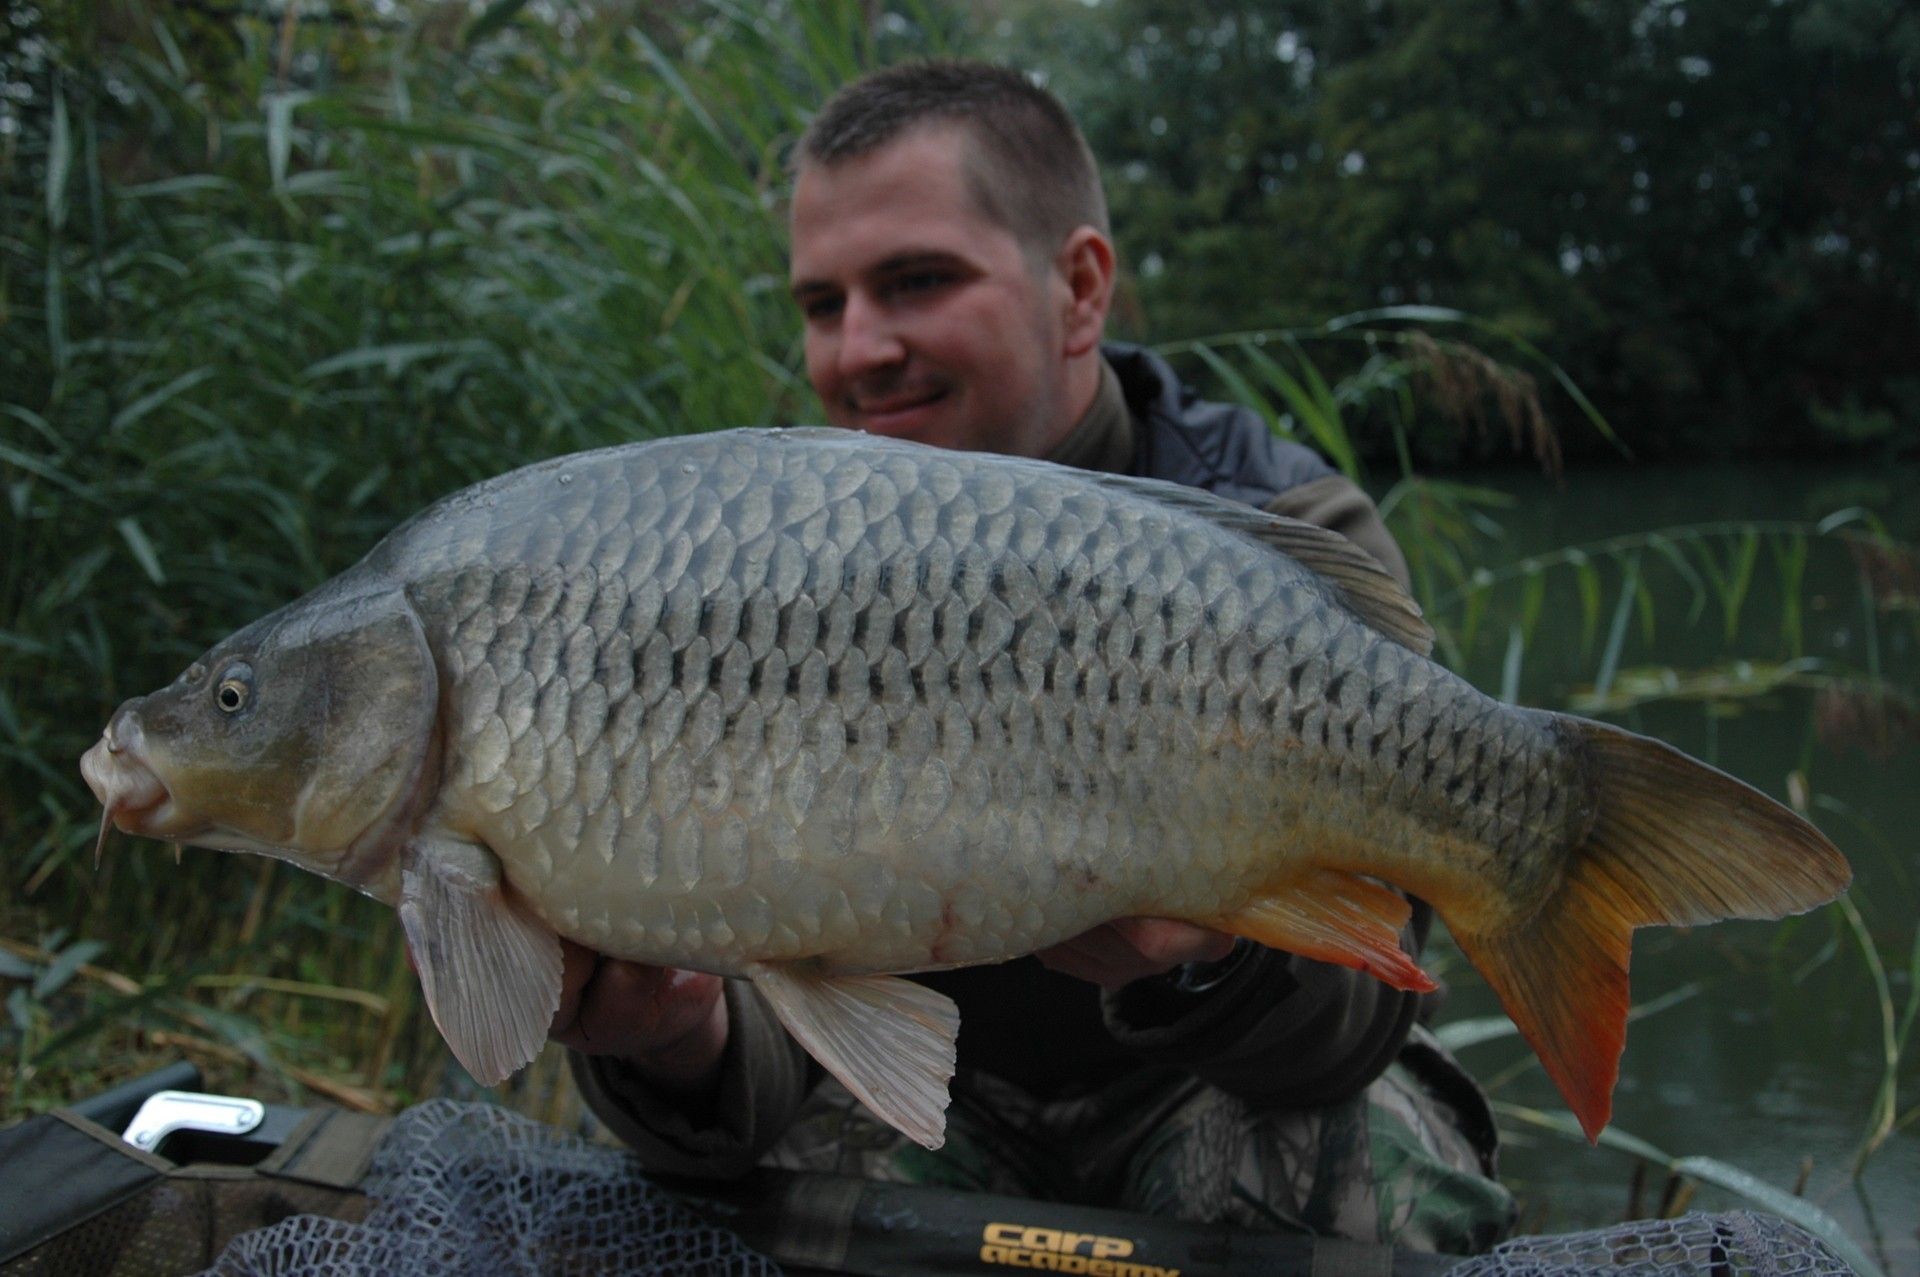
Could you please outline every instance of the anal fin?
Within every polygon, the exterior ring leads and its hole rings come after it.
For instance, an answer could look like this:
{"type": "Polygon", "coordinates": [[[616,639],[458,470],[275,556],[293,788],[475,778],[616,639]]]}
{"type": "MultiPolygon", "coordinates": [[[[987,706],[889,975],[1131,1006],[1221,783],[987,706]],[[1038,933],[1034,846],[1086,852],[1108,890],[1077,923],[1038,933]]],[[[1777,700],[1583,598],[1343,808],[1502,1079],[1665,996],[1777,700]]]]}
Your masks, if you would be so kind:
{"type": "Polygon", "coordinates": [[[954,1003],[944,995],[901,977],[884,975],[827,976],[808,964],[756,964],[747,970],[753,984],[794,1038],[876,1115],[929,1149],[943,1145],[949,1081],[954,1073],[959,1015],[954,1003]]]}
{"type": "Polygon", "coordinates": [[[477,1082],[496,1085],[533,1060],[544,1044],[561,996],[562,956],[557,935],[511,895],[492,852],[478,844],[445,837],[416,839],[403,853],[401,895],[398,910],[429,1009],[450,1049],[477,1082]]]}
{"type": "Polygon", "coordinates": [[[1438,986],[1400,946],[1399,935],[1411,916],[1411,904],[1395,892],[1359,876],[1330,869],[1315,869],[1291,877],[1272,891],[1258,896],[1234,913],[1203,921],[1201,925],[1314,959],[1363,970],[1396,989],[1428,993],[1438,986]]]}

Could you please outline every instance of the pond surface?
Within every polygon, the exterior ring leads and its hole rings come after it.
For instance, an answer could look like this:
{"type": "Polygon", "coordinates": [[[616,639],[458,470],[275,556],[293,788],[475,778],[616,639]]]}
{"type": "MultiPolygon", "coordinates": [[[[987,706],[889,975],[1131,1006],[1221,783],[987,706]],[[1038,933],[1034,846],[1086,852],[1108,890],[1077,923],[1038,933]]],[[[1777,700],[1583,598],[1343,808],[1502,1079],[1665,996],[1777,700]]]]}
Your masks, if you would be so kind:
{"type": "MultiPolygon", "coordinates": [[[[1880,1000],[1858,943],[1834,906],[1783,924],[1733,923],[1688,932],[1640,930],[1634,943],[1633,992],[1636,1007],[1670,995],[1681,1000],[1632,1024],[1615,1101],[1614,1126],[1675,1156],[1711,1156],[1818,1203],[1891,1273],[1920,1273],[1920,1121],[1885,1141],[1857,1180],[1850,1174],[1886,1073],[1880,1000]]],[[[1792,773],[1804,780],[1816,821],[1850,858],[1856,874],[1852,897],[1885,960],[1896,1018],[1914,995],[1908,970],[1920,909],[1920,755],[1911,718],[1904,739],[1876,753],[1839,738],[1847,699],[1793,684],[1712,700],[1663,698],[1598,715],[1667,740],[1784,800],[1792,773]]],[[[1504,534],[1480,558],[1491,569],[1570,544],[1713,520],[1817,520],[1851,506],[1872,511],[1896,539],[1920,542],[1920,504],[1900,495],[1920,493],[1920,467],[1823,469],[1741,466],[1596,469],[1569,475],[1562,486],[1522,473],[1474,476],[1473,482],[1511,494],[1515,504],[1493,514],[1504,534]]],[[[1711,666],[1745,693],[1790,653],[1783,637],[1780,562],[1764,537],[1731,641],[1710,579],[1699,618],[1689,625],[1693,590],[1657,551],[1642,558],[1657,633],[1647,643],[1637,610],[1626,618],[1614,686],[1658,686],[1664,665],[1680,676],[1711,666]]],[[[1495,596],[1464,670],[1487,691],[1512,686],[1523,703],[1564,709],[1595,682],[1624,572],[1616,559],[1603,569],[1598,642],[1567,569],[1551,572],[1538,623],[1516,671],[1506,638],[1519,607],[1516,587],[1495,596]]],[[[1842,544],[1814,541],[1803,576],[1805,682],[1873,667],[1911,698],[1920,688],[1915,602],[1867,604],[1851,552],[1842,544]]],[[[1658,1212],[1667,1174],[1652,1171],[1633,1201],[1634,1160],[1621,1152],[1595,1148],[1507,1115],[1503,1173],[1525,1200],[1524,1228],[1554,1231],[1658,1212]]],[[[1460,1056],[1499,1101],[1565,1116],[1555,1091],[1516,1037],[1464,1047],[1460,1056]]],[[[1498,1014],[1490,993],[1449,953],[1450,998],[1442,1022],[1498,1014]]],[[[1897,1073],[1899,1114],[1920,1106],[1920,1041],[1912,1043],[1897,1073]]],[[[1694,1208],[1727,1209],[1747,1205],[1721,1190],[1701,1187],[1694,1208]]],[[[1445,618],[1461,615],[1442,599],[1433,610],[1445,618]]]]}

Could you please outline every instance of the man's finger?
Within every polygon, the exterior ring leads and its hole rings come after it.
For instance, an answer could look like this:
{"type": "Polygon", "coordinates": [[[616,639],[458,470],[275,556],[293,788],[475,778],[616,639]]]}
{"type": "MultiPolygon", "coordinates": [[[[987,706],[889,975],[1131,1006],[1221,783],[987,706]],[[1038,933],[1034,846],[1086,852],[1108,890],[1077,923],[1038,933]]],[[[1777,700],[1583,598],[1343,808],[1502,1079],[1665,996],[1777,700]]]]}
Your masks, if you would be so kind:
{"type": "Polygon", "coordinates": [[[582,995],[593,977],[600,960],[597,953],[562,937],[560,941],[563,963],[561,995],[550,1029],[550,1035],[557,1038],[572,1029],[578,1017],[582,995]]]}
{"type": "Polygon", "coordinates": [[[1187,963],[1217,961],[1226,957],[1232,951],[1234,940],[1230,935],[1175,920],[1151,918],[1119,919],[1111,926],[1148,963],[1165,963],[1163,970],[1187,963]]]}
{"type": "Polygon", "coordinates": [[[1049,968],[1111,989],[1173,969],[1186,963],[1212,961],[1227,957],[1234,943],[1231,936],[1170,919],[1132,918],[1102,925],[1036,955],[1049,968]]]}

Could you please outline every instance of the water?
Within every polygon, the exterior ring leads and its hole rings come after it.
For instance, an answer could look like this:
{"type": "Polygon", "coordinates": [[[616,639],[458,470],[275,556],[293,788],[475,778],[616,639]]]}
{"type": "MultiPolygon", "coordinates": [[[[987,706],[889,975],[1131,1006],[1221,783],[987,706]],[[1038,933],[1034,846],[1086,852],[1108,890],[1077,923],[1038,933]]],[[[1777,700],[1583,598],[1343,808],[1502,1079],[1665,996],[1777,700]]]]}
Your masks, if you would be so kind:
{"type": "MultiPolygon", "coordinates": [[[[1634,946],[1633,987],[1636,1006],[1694,983],[1701,992],[1631,1026],[1613,1125],[1674,1155],[1715,1157],[1788,1191],[1805,1177],[1804,1195],[1836,1217],[1891,1273],[1920,1273],[1920,1123],[1884,1143],[1857,1181],[1849,1174],[1885,1071],[1879,1003],[1859,949],[1835,908],[1784,924],[1734,923],[1688,932],[1641,931],[1634,946]]],[[[1810,787],[1816,819],[1856,868],[1853,898],[1886,959],[1896,1016],[1912,992],[1906,969],[1920,912],[1920,748],[1910,739],[1882,758],[1819,739],[1813,690],[1791,687],[1731,702],[1663,701],[1603,716],[1666,739],[1783,799],[1794,771],[1810,787]]],[[[1516,504],[1495,514],[1504,534],[1481,560],[1493,568],[1572,543],[1719,519],[1818,519],[1849,506],[1871,510],[1903,541],[1920,542],[1920,510],[1898,496],[1920,491],[1920,468],[1713,467],[1600,470],[1570,475],[1562,489],[1535,475],[1501,474],[1473,480],[1511,494],[1516,504]]],[[[1649,645],[1630,616],[1622,673],[1659,662],[1686,671],[1741,655],[1766,664],[1782,658],[1780,569],[1763,543],[1733,642],[1713,601],[1688,625],[1692,597],[1683,579],[1650,554],[1645,569],[1659,629],[1649,645]]],[[[1527,1203],[1523,1227],[1551,1230],[1602,1225],[1628,1216],[1634,1159],[1505,1119],[1511,1139],[1502,1170],[1527,1203]]],[[[1911,695],[1920,688],[1919,613],[1880,610],[1870,636],[1857,572],[1844,548],[1816,546],[1806,566],[1805,651],[1835,667],[1877,668],[1911,695]]],[[[1518,674],[1519,700],[1562,709],[1598,672],[1621,578],[1604,573],[1599,640],[1587,631],[1571,573],[1554,578],[1518,674]]],[[[1564,1114],[1557,1095],[1516,1038],[1465,1048],[1461,1057],[1501,1101],[1564,1114]]],[[[1490,612],[1464,666],[1480,687],[1498,690],[1509,672],[1506,638],[1519,594],[1509,589],[1490,612]]],[[[1445,1020],[1497,1012],[1484,987],[1456,965],[1445,1020]]],[[[1914,1042],[1898,1072],[1900,1114],[1920,1104],[1920,1041],[1914,1042]]],[[[1650,1172],[1635,1210],[1642,1216],[1658,1211],[1666,1172],[1650,1172]]],[[[1746,1205],[1723,1191],[1702,1187],[1693,1204],[1709,1210],[1746,1205]]]]}

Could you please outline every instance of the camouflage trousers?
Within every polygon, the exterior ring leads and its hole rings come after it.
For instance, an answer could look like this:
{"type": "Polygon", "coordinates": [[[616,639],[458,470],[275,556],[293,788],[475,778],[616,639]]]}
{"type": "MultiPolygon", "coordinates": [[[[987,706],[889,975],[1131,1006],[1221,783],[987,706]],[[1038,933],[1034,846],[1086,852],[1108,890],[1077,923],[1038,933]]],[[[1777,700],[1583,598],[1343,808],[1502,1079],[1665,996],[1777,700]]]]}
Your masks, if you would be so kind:
{"type": "Polygon", "coordinates": [[[1145,1069],[1082,1098],[1044,1102],[997,1078],[977,1073],[956,1078],[945,1146],[931,1152],[880,1122],[830,1077],[816,1090],[789,1131],[762,1160],[772,1166],[1138,1211],[1183,1221],[1291,1231],[1454,1253],[1477,1253],[1500,1239],[1513,1222],[1514,1200],[1495,1178],[1493,1126],[1479,1091],[1432,1037],[1417,1027],[1396,1062],[1364,1092],[1349,1100],[1318,1108],[1284,1109],[1257,1107],[1181,1073],[1145,1069]]]}

